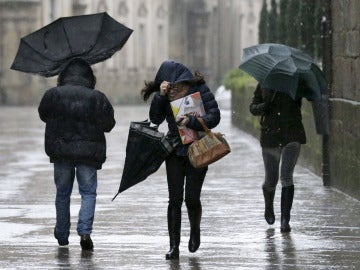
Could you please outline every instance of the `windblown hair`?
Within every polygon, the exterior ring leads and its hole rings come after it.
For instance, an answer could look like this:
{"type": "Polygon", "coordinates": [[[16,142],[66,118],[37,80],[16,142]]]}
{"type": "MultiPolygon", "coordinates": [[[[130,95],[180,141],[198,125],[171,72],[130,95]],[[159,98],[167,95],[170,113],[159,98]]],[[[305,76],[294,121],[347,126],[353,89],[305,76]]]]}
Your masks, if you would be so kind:
{"type": "Polygon", "coordinates": [[[143,89],[141,91],[141,95],[144,101],[147,101],[151,95],[151,94],[160,90],[160,84],[156,83],[153,81],[145,81],[145,85],[143,89]]]}
{"type": "MultiPolygon", "coordinates": [[[[145,85],[143,89],[141,90],[141,94],[144,101],[147,101],[151,95],[151,94],[160,90],[160,84],[153,81],[148,82],[146,81],[145,80],[145,85]]],[[[194,86],[204,84],[206,83],[204,79],[204,77],[199,71],[195,71],[194,74],[194,78],[188,81],[185,81],[181,83],[187,84],[191,87],[194,86]]]]}
{"type": "Polygon", "coordinates": [[[207,83],[206,82],[203,75],[200,71],[196,70],[194,73],[194,79],[193,79],[188,82],[190,86],[194,86],[199,85],[207,83]]]}
{"type": "Polygon", "coordinates": [[[91,67],[89,63],[83,59],[79,58],[74,58],[63,68],[58,77],[57,84],[59,86],[68,84],[73,85],[81,85],[93,89],[96,83],[96,78],[91,67]]]}

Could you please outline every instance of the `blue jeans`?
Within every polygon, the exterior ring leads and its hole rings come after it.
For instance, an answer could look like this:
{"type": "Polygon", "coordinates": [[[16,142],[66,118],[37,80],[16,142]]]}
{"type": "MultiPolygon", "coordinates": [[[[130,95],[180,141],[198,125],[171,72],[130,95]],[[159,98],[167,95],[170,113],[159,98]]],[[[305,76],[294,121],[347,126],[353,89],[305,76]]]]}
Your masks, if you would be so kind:
{"type": "Polygon", "coordinates": [[[91,234],[93,225],[96,201],[97,179],[97,169],[94,167],[82,164],[75,164],[64,162],[56,162],[54,165],[54,176],[56,188],[56,198],[55,202],[56,210],[56,234],[59,239],[68,239],[70,232],[70,199],[73,187],[75,177],[75,173],[78,182],[79,190],[81,197],[81,206],[78,218],[77,231],[79,235],[91,234]]]}
{"type": "Polygon", "coordinates": [[[280,171],[281,173],[280,177],[282,186],[283,187],[293,186],[293,174],[296,163],[300,152],[301,144],[297,142],[291,142],[283,147],[267,148],[262,148],[262,152],[265,169],[265,181],[263,186],[269,191],[275,190],[278,181],[279,175],[279,166],[281,160],[281,167],[280,171]]]}

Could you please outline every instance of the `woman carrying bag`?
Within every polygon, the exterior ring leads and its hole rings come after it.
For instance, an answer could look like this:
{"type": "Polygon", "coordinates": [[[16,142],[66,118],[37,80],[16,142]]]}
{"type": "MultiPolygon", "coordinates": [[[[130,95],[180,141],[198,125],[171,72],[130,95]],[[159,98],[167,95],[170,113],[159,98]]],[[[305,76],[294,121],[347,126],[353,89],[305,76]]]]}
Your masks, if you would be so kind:
{"type": "Polygon", "coordinates": [[[182,64],[168,60],[163,62],[158,70],[154,81],[145,83],[145,87],[141,91],[144,101],[148,100],[152,93],[154,93],[150,108],[149,116],[152,123],[159,125],[166,120],[168,124],[168,136],[178,143],[175,150],[165,161],[166,165],[169,199],[167,215],[169,236],[170,240],[170,249],[165,258],[169,260],[179,258],[179,250],[181,230],[181,210],[184,196],[191,228],[188,248],[190,252],[196,252],[200,245],[200,225],[202,213],[202,207],[200,199],[201,191],[208,167],[200,168],[194,168],[190,163],[187,154],[189,144],[182,144],[179,134],[178,126],[185,126],[196,131],[203,131],[203,128],[197,119],[198,114],[178,116],[180,120],[176,121],[171,108],[170,102],[199,91],[205,110],[205,114],[201,116],[208,128],[214,128],[220,121],[220,111],[214,96],[206,85],[201,75],[195,72],[195,77],[188,68],[182,64]]]}

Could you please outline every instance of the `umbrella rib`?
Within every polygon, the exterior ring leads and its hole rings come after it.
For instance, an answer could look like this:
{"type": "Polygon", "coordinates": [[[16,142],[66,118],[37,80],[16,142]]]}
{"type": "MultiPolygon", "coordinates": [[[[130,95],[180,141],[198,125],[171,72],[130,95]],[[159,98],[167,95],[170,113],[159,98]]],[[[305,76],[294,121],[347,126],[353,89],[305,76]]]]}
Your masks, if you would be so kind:
{"type": "MultiPolygon", "coordinates": [[[[107,13],[108,12],[102,12],[102,17],[100,31],[98,33],[96,40],[94,44],[88,51],[89,52],[91,52],[94,48],[98,42],[101,35],[101,29],[103,29],[103,26],[105,19],[104,17],[107,15],[110,17],[107,13]]],[[[106,57],[105,59],[107,59],[111,57],[113,53],[113,48],[109,49],[111,50],[110,53],[104,53],[102,54],[107,56],[106,57]]],[[[91,62],[90,58],[89,61],[91,62]]]]}
{"type": "Polygon", "coordinates": [[[102,15],[103,17],[101,21],[101,27],[99,33],[98,31],[98,36],[97,36],[95,44],[97,44],[99,37],[100,37],[101,29],[103,29],[103,25],[105,20],[104,21],[104,16],[108,13],[104,12],[103,13],[102,15]]]}
{"type": "MultiPolygon", "coordinates": [[[[284,70],[278,69],[277,71],[275,68],[276,67],[284,62],[284,60],[280,61],[270,70],[269,71],[266,76],[265,76],[263,81],[266,81],[268,77],[274,74],[275,73],[275,69],[276,70],[278,74],[279,73],[290,76],[292,74],[285,74],[290,72],[287,70],[282,69],[284,70]]],[[[291,72],[294,74],[297,72],[295,71],[296,72],[291,72]]]]}
{"type": "Polygon", "coordinates": [[[69,37],[68,39],[68,34],[65,28],[63,19],[61,20],[62,24],[61,23],[64,32],[65,34],[66,40],[71,53],[71,55],[73,55],[73,51],[71,47],[69,37]]]}
{"type": "MultiPolygon", "coordinates": [[[[51,61],[53,60],[49,58],[44,55],[33,47],[23,38],[21,40],[30,48],[33,50],[39,55],[44,58],[49,59],[47,60],[51,61]]],[[[42,62],[37,62],[40,63],[42,62]]]]}

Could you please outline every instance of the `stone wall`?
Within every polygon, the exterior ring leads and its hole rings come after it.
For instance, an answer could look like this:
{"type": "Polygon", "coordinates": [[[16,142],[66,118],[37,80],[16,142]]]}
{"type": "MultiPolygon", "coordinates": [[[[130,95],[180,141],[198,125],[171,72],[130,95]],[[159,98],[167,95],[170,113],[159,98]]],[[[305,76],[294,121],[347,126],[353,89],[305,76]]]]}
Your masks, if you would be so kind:
{"type": "Polygon", "coordinates": [[[96,88],[100,90],[105,93],[108,97],[112,104],[137,104],[142,103],[140,92],[144,85],[145,80],[151,80],[155,77],[156,69],[151,69],[140,71],[129,71],[129,70],[122,72],[102,72],[96,67],[97,83],[96,88]]]}
{"type": "Polygon", "coordinates": [[[330,177],[331,185],[360,200],[360,126],[359,122],[360,118],[360,81],[359,77],[360,71],[360,1],[356,0],[334,0],[332,3],[332,35],[333,39],[332,43],[333,51],[332,60],[333,78],[330,97],[331,120],[330,127],[331,131],[330,138],[330,177]]]}
{"type": "Polygon", "coordinates": [[[10,67],[16,54],[20,38],[33,29],[37,28],[39,24],[40,10],[40,1],[24,1],[20,2],[16,1],[0,1],[0,34],[1,38],[0,43],[0,104],[5,103],[10,105],[17,104],[23,105],[36,102],[39,86],[40,78],[32,77],[29,75],[21,76],[19,72],[10,70],[10,67]]]}

